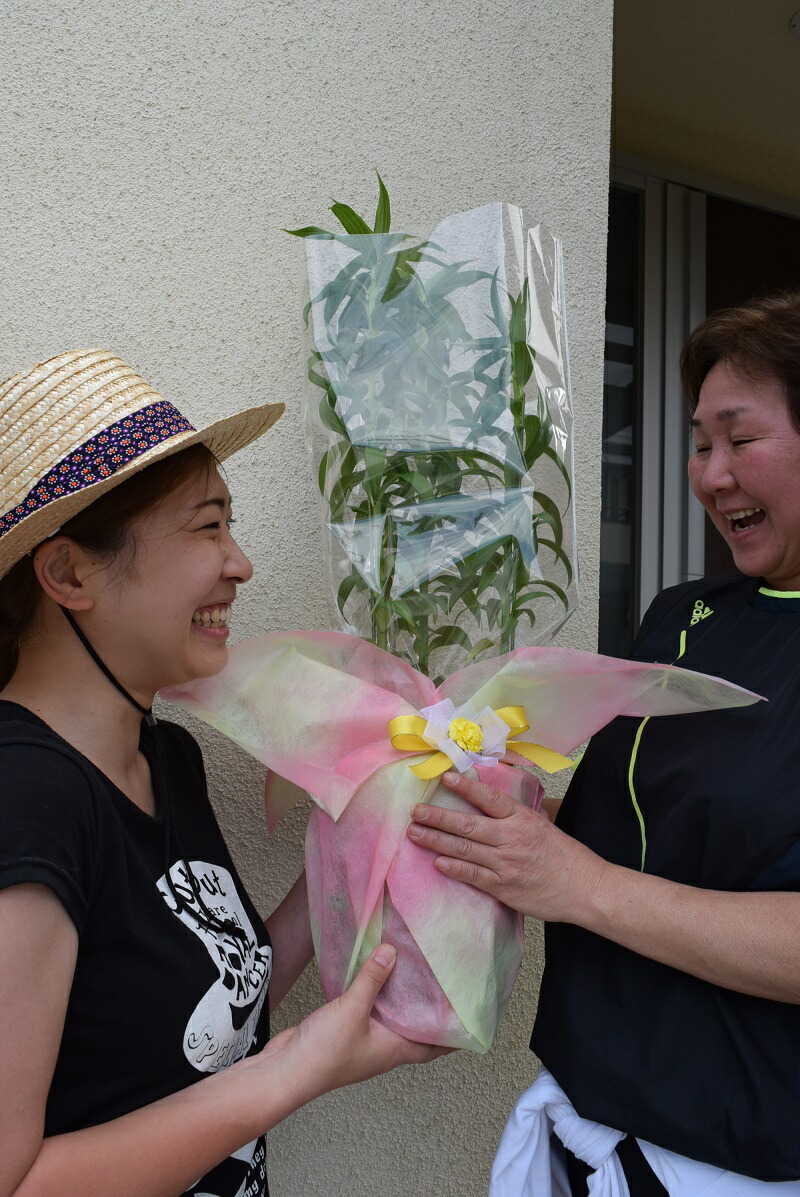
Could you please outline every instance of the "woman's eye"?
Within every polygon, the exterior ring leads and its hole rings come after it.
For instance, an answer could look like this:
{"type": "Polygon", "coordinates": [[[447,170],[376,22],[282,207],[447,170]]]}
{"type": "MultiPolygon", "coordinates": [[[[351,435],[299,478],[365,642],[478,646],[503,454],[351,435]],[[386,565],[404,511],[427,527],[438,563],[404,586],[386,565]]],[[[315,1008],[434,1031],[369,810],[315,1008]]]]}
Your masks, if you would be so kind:
{"type": "Polygon", "coordinates": [[[746,445],[747,444],[752,443],[755,438],[740,438],[732,442],[734,446],[746,445]]]}
{"type": "Polygon", "coordinates": [[[694,445],[694,453],[696,454],[708,452],[710,447],[701,445],[694,445]]]}
{"type": "Polygon", "coordinates": [[[228,529],[230,530],[237,521],[235,517],[231,516],[225,521],[228,529]]]}

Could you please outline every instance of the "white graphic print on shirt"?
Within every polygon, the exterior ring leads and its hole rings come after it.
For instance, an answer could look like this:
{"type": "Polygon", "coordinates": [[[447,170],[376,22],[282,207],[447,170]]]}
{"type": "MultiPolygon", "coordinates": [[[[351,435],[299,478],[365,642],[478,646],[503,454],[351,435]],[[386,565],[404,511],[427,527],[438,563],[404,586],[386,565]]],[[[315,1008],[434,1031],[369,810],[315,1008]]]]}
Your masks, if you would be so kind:
{"type": "Polygon", "coordinates": [[[234,885],[230,872],[223,867],[196,860],[188,863],[207,909],[222,920],[231,920],[245,933],[241,936],[204,927],[192,915],[192,910],[204,917],[182,860],[175,863],[170,870],[172,885],[182,905],[176,910],[175,899],[165,875],[158,880],[157,886],[168,906],[204,944],[219,973],[217,980],[202,998],[189,1018],[184,1037],[184,1053],[192,1067],[203,1073],[215,1072],[244,1057],[252,1044],[256,1026],[266,995],[272,964],[272,948],[257,944],[253,928],[234,885]]]}
{"type": "Polygon", "coordinates": [[[220,1193],[229,1194],[233,1197],[263,1197],[266,1183],[266,1140],[261,1136],[238,1151],[209,1173],[188,1190],[186,1197],[220,1197],[220,1193]]]}

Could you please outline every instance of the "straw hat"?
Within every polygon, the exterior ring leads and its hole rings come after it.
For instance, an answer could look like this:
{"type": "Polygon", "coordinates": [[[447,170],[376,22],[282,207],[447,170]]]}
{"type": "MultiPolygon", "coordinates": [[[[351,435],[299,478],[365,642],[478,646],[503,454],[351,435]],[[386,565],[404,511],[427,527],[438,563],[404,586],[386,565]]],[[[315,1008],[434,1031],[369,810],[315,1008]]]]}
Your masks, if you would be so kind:
{"type": "Polygon", "coordinates": [[[267,431],[285,410],[282,403],[269,404],[239,412],[199,431],[123,361],[105,350],[68,351],[0,383],[0,577],[4,576],[19,559],[100,496],[146,466],[199,442],[207,446],[220,461],[225,459],[267,431]]]}

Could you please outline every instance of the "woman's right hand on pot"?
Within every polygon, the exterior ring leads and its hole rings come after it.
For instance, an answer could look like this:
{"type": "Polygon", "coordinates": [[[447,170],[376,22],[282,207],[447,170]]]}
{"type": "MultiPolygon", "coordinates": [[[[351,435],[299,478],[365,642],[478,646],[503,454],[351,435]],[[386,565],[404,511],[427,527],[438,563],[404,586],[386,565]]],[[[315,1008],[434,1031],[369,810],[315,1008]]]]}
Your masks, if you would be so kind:
{"type": "Polygon", "coordinates": [[[485,892],[520,913],[548,921],[565,921],[586,927],[594,896],[605,884],[610,864],[552,824],[549,812],[532,811],[506,793],[470,777],[448,772],[441,777],[442,784],[471,804],[473,810],[457,810],[421,803],[413,808],[407,834],[414,843],[437,854],[435,865],[443,874],[485,892]]]}

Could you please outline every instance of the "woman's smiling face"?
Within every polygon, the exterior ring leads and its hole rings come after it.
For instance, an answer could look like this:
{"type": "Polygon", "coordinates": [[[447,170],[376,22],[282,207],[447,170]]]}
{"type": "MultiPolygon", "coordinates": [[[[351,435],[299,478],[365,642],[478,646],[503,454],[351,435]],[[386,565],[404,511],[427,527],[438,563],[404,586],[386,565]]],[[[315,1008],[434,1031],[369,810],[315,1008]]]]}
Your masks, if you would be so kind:
{"type": "Polygon", "coordinates": [[[725,362],[716,362],[703,383],[693,421],[694,450],[689,463],[689,476],[694,493],[731,549],[737,569],[749,576],[765,578],[774,589],[800,590],[800,434],[793,423],[782,384],[774,379],[751,380],[725,362]]]}
{"type": "Polygon", "coordinates": [[[230,533],[231,508],[229,490],[217,471],[201,471],[136,520],[132,529],[136,547],[135,564],[117,581],[111,568],[108,587],[100,587],[90,637],[98,648],[110,642],[114,647],[106,653],[109,659],[116,658],[118,672],[131,689],[143,693],[218,672],[227,663],[227,618],[238,587],[252,576],[252,566],[230,533]]]}

